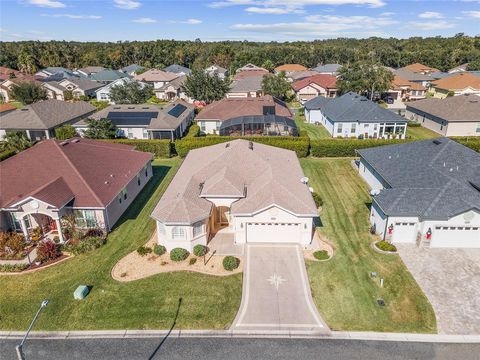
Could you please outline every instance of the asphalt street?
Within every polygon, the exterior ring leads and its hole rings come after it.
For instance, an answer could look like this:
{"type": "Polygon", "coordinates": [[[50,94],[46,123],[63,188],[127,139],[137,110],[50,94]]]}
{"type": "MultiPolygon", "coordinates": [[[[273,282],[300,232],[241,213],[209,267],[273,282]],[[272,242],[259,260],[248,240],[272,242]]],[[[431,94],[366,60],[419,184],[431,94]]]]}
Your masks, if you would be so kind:
{"type": "MultiPolygon", "coordinates": [[[[27,341],[24,352],[27,360],[61,359],[65,360],[72,359],[132,360],[139,359],[180,359],[184,360],[193,359],[197,360],[208,359],[242,360],[255,359],[341,359],[353,360],[358,359],[380,360],[415,359],[447,359],[478,360],[480,356],[480,344],[447,344],[404,342],[313,339],[220,338],[170,338],[118,338],[104,339],[100,338],[88,339],[32,339],[27,341]]],[[[16,360],[15,347],[19,340],[0,340],[0,360],[16,360]]]]}

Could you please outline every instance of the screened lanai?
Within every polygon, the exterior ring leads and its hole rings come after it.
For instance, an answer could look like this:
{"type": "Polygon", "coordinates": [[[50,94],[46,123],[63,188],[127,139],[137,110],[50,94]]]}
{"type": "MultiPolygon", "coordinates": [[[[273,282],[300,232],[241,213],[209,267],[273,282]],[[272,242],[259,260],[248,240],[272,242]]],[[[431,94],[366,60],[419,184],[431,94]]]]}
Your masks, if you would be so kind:
{"type": "Polygon", "coordinates": [[[220,129],[220,135],[224,136],[297,136],[298,134],[297,128],[294,120],[288,117],[273,115],[256,115],[254,116],[243,116],[232,118],[222,122],[220,129]]]}

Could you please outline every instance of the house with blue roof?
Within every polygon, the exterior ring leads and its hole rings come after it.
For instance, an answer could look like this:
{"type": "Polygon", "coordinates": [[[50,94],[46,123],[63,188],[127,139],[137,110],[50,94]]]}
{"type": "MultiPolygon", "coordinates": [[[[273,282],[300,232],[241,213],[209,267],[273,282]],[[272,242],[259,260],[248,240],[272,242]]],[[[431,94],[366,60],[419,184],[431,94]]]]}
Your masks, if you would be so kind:
{"type": "Polygon", "coordinates": [[[353,92],[350,92],[336,98],[327,98],[320,96],[304,103],[305,117],[308,123],[323,125],[333,137],[354,138],[406,138],[407,120],[391,111],[381,107],[374,102],[353,92]]]}

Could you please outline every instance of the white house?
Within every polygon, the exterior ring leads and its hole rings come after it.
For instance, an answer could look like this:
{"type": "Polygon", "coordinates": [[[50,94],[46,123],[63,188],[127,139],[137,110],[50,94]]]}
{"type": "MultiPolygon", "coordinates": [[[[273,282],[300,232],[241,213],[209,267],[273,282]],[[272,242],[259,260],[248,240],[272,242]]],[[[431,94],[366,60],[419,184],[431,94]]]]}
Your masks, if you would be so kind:
{"type": "MultiPolygon", "coordinates": [[[[111,100],[110,95],[111,89],[115,86],[122,86],[135,81],[134,79],[125,77],[114,81],[96,90],[95,93],[96,99],[99,101],[108,101],[111,105],[115,103],[111,100]]],[[[142,87],[146,86],[146,84],[141,82],[139,83],[143,86],[142,87]]]]}
{"type": "Polygon", "coordinates": [[[169,250],[179,247],[191,251],[196,244],[208,245],[209,241],[219,233],[223,234],[221,241],[228,241],[236,244],[255,243],[294,243],[306,246],[311,243],[314,232],[314,219],[319,215],[295,152],[244,140],[235,140],[229,142],[190,151],[174,178],[153,211],[152,216],[157,222],[158,243],[165,246],[169,250]]]}
{"type": "Polygon", "coordinates": [[[391,145],[359,150],[359,173],[371,187],[373,197],[370,216],[371,229],[382,238],[393,243],[408,243],[433,247],[470,248],[480,248],[480,154],[448,138],[440,138],[401,144],[391,145]]]}

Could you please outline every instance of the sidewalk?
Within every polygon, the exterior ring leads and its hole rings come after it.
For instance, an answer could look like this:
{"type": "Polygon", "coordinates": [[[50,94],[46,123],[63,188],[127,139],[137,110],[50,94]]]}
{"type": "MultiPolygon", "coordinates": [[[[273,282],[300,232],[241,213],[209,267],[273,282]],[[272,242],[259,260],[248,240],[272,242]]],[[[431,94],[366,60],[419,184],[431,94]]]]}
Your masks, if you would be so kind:
{"type": "MultiPolygon", "coordinates": [[[[158,337],[209,337],[236,338],[285,338],[312,339],[314,338],[326,340],[330,339],[335,340],[343,339],[348,340],[412,342],[437,343],[480,343],[480,335],[450,335],[428,334],[398,333],[364,332],[352,332],[332,331],[330,335],[323,335],[319,334],[314,331],[297,331],[293,330],[289,331],[235,330],[172,330],[171,332],[167,330],[103,330],[101,331],[57,331],[46,332],[34,331],[30,333],[29,339],[77,339],[100,338],[135,338],[158,337]]],[[[25,333],[16,331],[0,331],[0,339],[21,339],[25,333]]]]}

